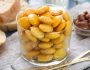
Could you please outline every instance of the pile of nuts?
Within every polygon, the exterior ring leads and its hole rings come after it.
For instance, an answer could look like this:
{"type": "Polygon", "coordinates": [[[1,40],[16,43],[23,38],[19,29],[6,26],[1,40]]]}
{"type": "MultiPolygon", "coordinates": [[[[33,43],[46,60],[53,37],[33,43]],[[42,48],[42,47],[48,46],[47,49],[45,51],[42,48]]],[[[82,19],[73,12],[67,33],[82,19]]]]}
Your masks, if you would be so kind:
{"type": "Polygon", "coordinates": [[[74,18],[74,22],[76,26],[82,29],[90,30],[90,15],[86,10],[83,14],[79,14],[75,20],[74,18]]]}
{"type": "Polygon", "coordinates": [[[24,52],[24,56],[29,60],[31,59],[35,60],[39,62],[46,62],[59,59],[62,60],[67,54],[65,41],[66,39],[66,37],[70,36],[71,32],[71,23],[69,15],[64,11],[60,9],[58,10],[53,10],[48,6],[43,6],[37,9],[35,9],[29,8],[27,9],[23,12],[19,14],[18,23],[18,27],[19,33],[21,40],[22,47],[24,52]]]}

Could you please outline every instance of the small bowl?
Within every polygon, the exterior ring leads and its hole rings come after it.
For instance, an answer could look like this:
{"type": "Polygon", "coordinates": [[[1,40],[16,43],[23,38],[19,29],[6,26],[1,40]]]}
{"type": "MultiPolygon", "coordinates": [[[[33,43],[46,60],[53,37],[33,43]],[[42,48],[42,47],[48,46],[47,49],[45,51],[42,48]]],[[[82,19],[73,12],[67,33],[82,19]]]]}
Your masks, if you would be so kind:
{"type": "Polygon", "coordinates": [[[90,36],[90,30],[86,30],[78,27],[78,26],[75,25],[75,22],[74,24],[74,28],[76,33],[82,36],[90,36]]]}
{"type": "MultiPolygon", "coordinates": [[[[83,13],[79,13],[75,14],[75,16],[73,18],[73,24],[75,32],[79,35],[84,36],[88,36],[86,37],[90,36],[90,30],[84,29],[83,29],[79,27],[75,24],[74,19],[76,19],[78,15],[82,14],[83,13]]],[[[83,12],[84,12],[84,11],[83,10],[83,12]]]]}

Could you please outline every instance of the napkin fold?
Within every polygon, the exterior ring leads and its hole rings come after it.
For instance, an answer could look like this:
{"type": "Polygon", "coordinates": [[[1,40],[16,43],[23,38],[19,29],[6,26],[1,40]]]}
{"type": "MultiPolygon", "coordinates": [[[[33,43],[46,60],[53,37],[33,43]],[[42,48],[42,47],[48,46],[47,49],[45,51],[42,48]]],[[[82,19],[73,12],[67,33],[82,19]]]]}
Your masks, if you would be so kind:
{"type": "MultiPolygon", "coordinates": [[[[74,48],[71,48],[71,52],[70,56],[71,58],[74,54],[75,55],[74,58],[76,57],[85,51],[90,50],[90,38],[87,38],[85,39],[81,41],[80,41],[78,45],[74,46],[74,48]]],[[[90,68],[90,61],[86,61],[84,62],[78,63],[71,66],[69,66],[67,70],[85,70],[86,68],[90,70],[89,66],[90,68]]],[[[85,57],[90,56],[90,53],[86,55],[87,56],[85,57]]]]}

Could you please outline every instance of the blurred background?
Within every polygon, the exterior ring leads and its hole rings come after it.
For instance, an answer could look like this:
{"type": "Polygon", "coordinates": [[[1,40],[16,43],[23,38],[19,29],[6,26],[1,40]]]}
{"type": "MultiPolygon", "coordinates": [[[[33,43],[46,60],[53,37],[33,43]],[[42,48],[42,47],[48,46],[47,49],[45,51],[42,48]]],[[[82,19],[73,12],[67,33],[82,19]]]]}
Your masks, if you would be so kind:
{"type": "Polygon", "coordinates": [[[30,4],[28,5],[33,5],[37,4],[37,5],[45,3],[52,4],[54,4],[62,6],[65,8],[69,9],[78,4],[85,3],[85,2],[89,2],[90,0],[38,0],[36,3],[36,0],[25,0],[30,4]]]}

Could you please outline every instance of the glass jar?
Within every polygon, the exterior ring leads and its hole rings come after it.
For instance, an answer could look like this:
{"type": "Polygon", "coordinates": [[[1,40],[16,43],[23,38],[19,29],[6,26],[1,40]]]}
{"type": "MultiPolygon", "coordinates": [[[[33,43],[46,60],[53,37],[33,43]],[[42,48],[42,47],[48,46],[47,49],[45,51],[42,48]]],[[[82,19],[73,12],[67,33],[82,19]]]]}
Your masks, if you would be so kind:
{"type": "MultiPolygon", "coordinates": [[[[29,10],[27,9],[24,11],[20,12],[17,16],[17,22],[18,32],[20,39],[20,43],[22,51],[23,57],[24,59],[32,64],[40,66],[49,66],[58,64],[65,60],[68,55],[68,51],[70,38],[71,34],[71,21],[69,16],[66,10],[65,10],[61,7],[59,7],[55,5],[46,5],[48,6],[43,6],[38,9],[39,10],[40,10],[37,14],[36,11],[37,12],[35,8],[35,13],[34,11],[33,16],[32,14],[26,15],[24,15],[25,11],[29,10]],[[42,14],[41,11],[45,11],[46,9],[47,7],[48,9],[48,10],[42,14]],[[39,18],[37,21],[37,17],[39,18]],[[36,22],[36,24],[32,24],[34,23],[36,22]],[[56,13],[60,12],[59,13],[59,14],[56,13]],[[44,18],[42,17],[43,15],[44,17],[44,18]],[[33,19],[31,18],[34,17],[33,19]],[[40,23],[37,23],[38,22],[40,23]]],[[[30,9],[31,11],[31,8],[30,9]]]]}

